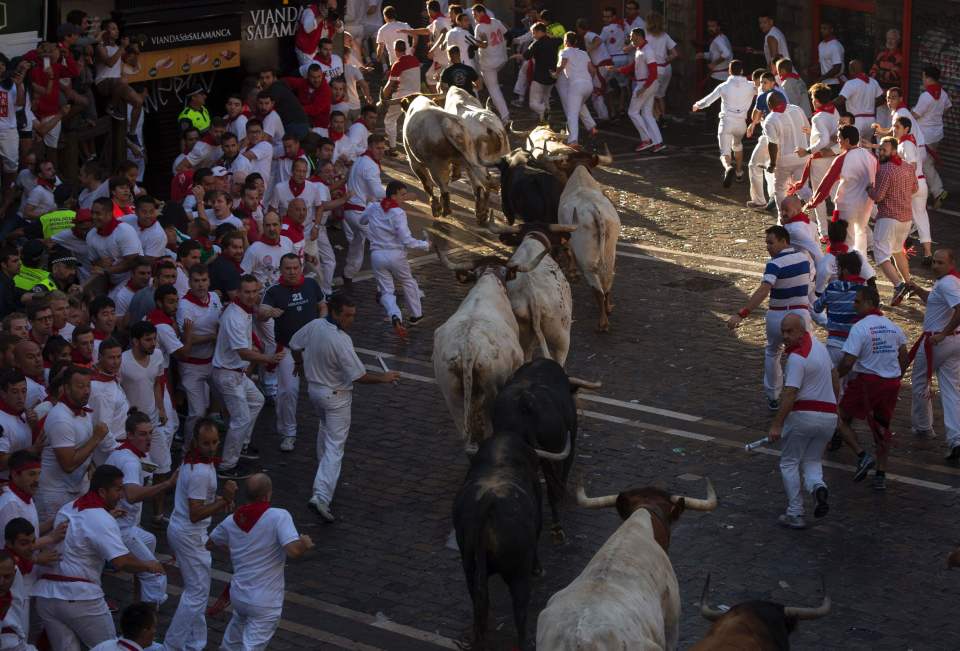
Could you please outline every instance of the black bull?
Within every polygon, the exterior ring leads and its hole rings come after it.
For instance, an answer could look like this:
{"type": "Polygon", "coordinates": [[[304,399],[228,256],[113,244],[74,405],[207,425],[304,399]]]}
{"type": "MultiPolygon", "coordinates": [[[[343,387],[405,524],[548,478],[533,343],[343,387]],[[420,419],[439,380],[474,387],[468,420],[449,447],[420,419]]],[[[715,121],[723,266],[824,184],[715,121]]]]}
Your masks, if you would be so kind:
{"type": "Polygon", "coordinates": [[[529,154],[521,150],[516,150],[499,162],[497,166],[500,172],[502,209],[508,223],[513,225],[517,219],[528,222],[557,223],[560,197],[563,191],[563,184],[556,176],[539,168],[531,166],[529,154]]]}

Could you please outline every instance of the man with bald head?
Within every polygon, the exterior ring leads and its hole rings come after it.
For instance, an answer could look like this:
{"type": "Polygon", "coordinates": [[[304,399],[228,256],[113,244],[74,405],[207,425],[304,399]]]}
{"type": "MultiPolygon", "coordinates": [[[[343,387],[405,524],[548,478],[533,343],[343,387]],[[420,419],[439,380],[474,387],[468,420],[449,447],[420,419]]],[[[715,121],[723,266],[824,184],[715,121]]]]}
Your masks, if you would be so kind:
{"type": "Polygon", "coordinates": [[[27,380],[27,390],[26,409],[31,410],[46,397],[46,381],[44,374],[42,351],[39,345],[32,340],[23,340],[14,345],[14,356],[16,368],[21,371],[27,380]]]}
{"type": "Polygon", "coordinates": [[[315,545],[310,537],[297,532],[289,512],[283,509],[271,507],[272,482],[265,473],[256,473],[246,480],[246,491],[251,501],[236,509],[232,517],[225,518],[211,533],[207,545],[209,549],[225,549],[231,555],[234,571],[230,586],[230,599],[233,609],[232,617],[223,635],[222,649],[266,649],[280,621],[284,596],[284,570],[286,558],[298,559],[315,545]]]}
{"type": "Polygon", "coordinates": [[[834,101],[840,108],[853,114],[855,118],[854,124],[860,133],[861,139],[865,142],[870,142],[873,137],[873,130],[872,125],[876,120],[876,108],[884,103],[884,91],[876,80],[866,75],[864,65],[860,60],[855,59],[849,62],[849,77],[842,87],[838,96],[834,101]]]}
{"type": "Polygon", "coordinates": [[[784,385],[780,400],[780,406],[768,432],[769,441],[783,440],[780,468],[788,502],[787,511],[779,516],[779,523],[787,528],[800,529],[807,527],[804,517],[804,502],[801,490],[801,471],[803,475],[803,485],[815,500],[814,517],[821,518],[829,512],[828,491],[822,474],[822,454],[833,433],[837,423],[837,395],[839,391],[839,382],[828,352],[823,344],[809,333],[806,320],[800,315],[790,313],[781,320],[780,329],[787,355],[784,385]]]}
{"type": "Polygon", "coordinates": [[[908,286],[926,305],[922,335],[910,351],[913,358],[912,383],[912,425],[915,433],[922,435],[933,434],[933,419],[931,381],[935,371],[937,375],[943,411],[946,441],[949,451],[946,460],[953,462],[960,461],[960,371],[960,337],[955,336],[960,328],[960,278],[956,273],[954,252],[950,249],[939,249],[934,253],[932,268],[937,279],[930,290],[922,289],[913,282],[908,286]]]}

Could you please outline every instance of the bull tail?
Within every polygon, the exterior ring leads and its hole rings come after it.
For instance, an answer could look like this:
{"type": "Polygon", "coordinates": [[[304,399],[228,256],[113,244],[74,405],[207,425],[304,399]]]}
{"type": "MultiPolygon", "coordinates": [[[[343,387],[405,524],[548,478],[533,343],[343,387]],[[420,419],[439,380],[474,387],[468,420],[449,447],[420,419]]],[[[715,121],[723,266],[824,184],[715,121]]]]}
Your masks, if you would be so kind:
{"type": "Polygon", "coordinates": [[[597,258],[594,264],[587,260],[577,260],[581,264],[585,263],[591,266],[588,268],[580,266],[586,281],[590,287],[604,294],[609,293],[612,283],[614,271],[615,250],[608,256],[607,248],[612,244],[615,248],[616,238],[611,242],[604,220],[599,211],[596,207],[592,207],[588,214],[584,214],[582,220],[577,217],[577,209],[574,205],[572,221],[582,229],[592,220],[594,233],[594,246],[596,246],[597,258]]]}
{"type": "Polygon", "coordinates": [[[472,353],[467,353],[463,359],[462,373],[463,397],[463,428],[465,439],[464,443],[468,445],[476,443],[479,444],[481,440],[473,441],[474,430],[473,403],[473,389],[475,360],[472,353]]]}

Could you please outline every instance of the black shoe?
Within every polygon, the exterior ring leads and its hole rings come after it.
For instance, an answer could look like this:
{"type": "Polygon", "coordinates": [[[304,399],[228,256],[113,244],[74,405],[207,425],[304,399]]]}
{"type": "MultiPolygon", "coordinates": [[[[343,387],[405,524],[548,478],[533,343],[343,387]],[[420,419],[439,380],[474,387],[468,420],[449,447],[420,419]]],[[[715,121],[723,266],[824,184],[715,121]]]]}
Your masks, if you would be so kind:
{"type": "Polygon", "coordinates": [[[875,475],[873,481],[873,490],[879,492],[886,491],[885,475],[875,475]]]}
{"type": "Polygon", "coordinates": [[[730,167],[725,169],[723,176],[723,188],[729,188],[732,184],[735,173],[734,168],[730,167]]]}
{"type": "Polygon", "coordinates": [[[945,457],[945,461],[955,462],[960,460],[960,445],[952,446],[950,453],[945,457]]]}
{"type": "Polygon", "coordinates": [[[895,287],[893,295],[890,302],[890,306],[893,307],[900,305],[910,292],[909,288],[903,281],[895,287]]]}
{"type": "Polygon", "coordinates": [[[854,477],[854,481],[858,482],[864,479],[871,468],[875,467],[876,461],[870,454],[865,452],[859,459],[854,477]]]}
{"type": "Polygon", "coordinates": [[[777,205],[775,197],[768,200],[768,201],[765,207],[766,211],[775,213],[777,210],[777,205]]]}
{"type": "Polygon", "coordinates": [[[412,325],[416,324],[417,323],[423,319],[425,317],[422,315],[418,317],[409,317],[408,319],[408,323],[412,325]]]}
{"type": "Polygon", "coordinates": [[[922,266],[925,267],[932,267],[933,260],[933,256],[924,256],[921,261],[922,266]]]}
{"type": "Polygon", "coordinates": [[[835,451],[841,449],[843,446],[843,440],[839,432],[835,432],[827,448],[830,451],[835,451]]]}
{"type": "Polygon", "coordinates": [[[249,459],[253,460],[261,458],[260,457],[259,449],[255,445],[251,444],[246,444],[241,450],[240,454],[240,458],[245,459],[249,459]]]}
{"type": "Polygon", "coordinates": [[[822,518],[829,512],[828,495],[828,490],[826,486],[818,486],[814,492],[814,496],[816,503],[814,511],[814,518],[822,518]]]}
{"type": "Polygon", "coordinates": [[[342,277],[342,286],[345,291],[351,291],[353,287],[353,278],[342,277]]]}
{"type": "Polygon", "coordinates": [[[245,470],[241,470],[239,465],[230,469],[218,471],[218,477],[225,480],[230,480],[239,481],[250,477],[253,473],[245,470]]]}

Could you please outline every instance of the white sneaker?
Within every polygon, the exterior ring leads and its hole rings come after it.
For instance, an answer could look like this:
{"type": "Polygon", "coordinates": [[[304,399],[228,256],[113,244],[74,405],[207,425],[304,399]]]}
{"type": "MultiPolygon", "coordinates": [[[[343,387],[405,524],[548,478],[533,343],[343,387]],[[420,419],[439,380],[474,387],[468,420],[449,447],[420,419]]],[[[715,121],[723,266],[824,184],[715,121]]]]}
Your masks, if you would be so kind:
{"type": "Polygon", "coordinates": [[[326,502],[320,500],[317,496],[312,496],[308,502],[308,507],[314,511],[326,522],[331,523],[335,521],[335,518],[329,506],[326,502]]]}
{"type": "Polygon", "coordinates": [[[295,447],[295,443],[296,439],[293,437],[284,437],[281,441],[280,446],[280,452],[290,452],[294,451],[295,447]]]}

